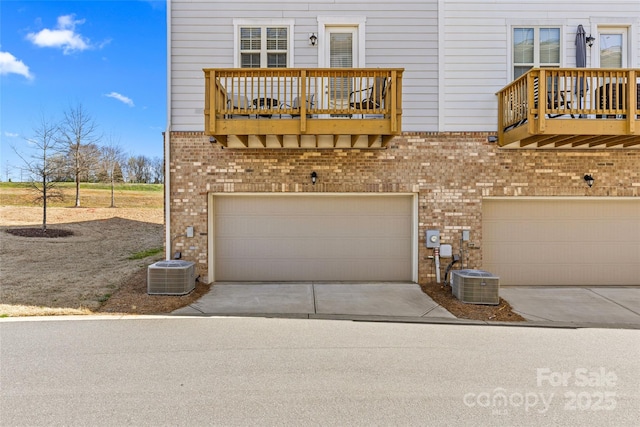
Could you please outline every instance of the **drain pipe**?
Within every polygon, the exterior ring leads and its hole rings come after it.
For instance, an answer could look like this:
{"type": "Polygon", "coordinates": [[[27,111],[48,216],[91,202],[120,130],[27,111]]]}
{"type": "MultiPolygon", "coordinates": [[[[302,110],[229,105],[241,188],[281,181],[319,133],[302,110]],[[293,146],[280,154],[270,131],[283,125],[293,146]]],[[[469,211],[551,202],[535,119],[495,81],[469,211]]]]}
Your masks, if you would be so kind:
{"type": "Polygon", "coordinates": [[[436,273],[436,283],[440,284],[440,248],[435,246],[434,251],[434,257],[436,273]]]}
{"type": "Polygon", "coordinates": [[[172,47],[171,40],[171,8],[172,10],[171,0],[167,0],[166,4],[167,10],[167,102],[167,121],[166,130],[164,136],[164,188],[165,192],[164,197],[165,221],[165,240],[166,244],[165,251],[165,259],[171,259],[172,244],[171,233],[171,211],[170,198],[171,180],[170,169],[171,157],[170,153],[172,124],[171,121],[172,116],[171,113],[172,104],[171,93],[171,82],[172,78],[171,69],[171,52],[172,47]]]}

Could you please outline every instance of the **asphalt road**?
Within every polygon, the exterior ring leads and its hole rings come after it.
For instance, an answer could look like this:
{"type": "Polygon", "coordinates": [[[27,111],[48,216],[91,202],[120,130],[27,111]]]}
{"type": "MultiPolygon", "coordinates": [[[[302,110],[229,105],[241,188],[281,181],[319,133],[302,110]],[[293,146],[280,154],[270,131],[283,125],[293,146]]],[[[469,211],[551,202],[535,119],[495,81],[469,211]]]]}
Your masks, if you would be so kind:
{"type": "Polygon", "coordinates": [[[319,425],[430,425],[505,425],[638,426],[640,417],[640,330],[582,329],[351,322],[347,321],[249,318],[51,318],[43,320],[0,320],[0,426],[68,425],[73,426],[177,425],[294,426],[319,425]]]}

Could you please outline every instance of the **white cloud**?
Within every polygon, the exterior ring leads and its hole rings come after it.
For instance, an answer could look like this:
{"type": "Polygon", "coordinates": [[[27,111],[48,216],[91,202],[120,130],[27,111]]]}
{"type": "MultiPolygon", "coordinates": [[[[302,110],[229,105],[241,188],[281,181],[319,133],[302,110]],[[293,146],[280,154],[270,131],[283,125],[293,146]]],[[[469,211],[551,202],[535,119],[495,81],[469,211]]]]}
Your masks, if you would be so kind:
{"type": "Polygon", "coordinates": [[[7,137],[11,138],[15,138],[19,136],[20,135],[16,133],[6,132],[5,130],[4,135],[7,137]]]}
{"type": "Polygon", "coordinates": [[[131,107],[135,106],[133,100],[123,95],[116,92],[111,92],[111,93],[104,95],[106,96],[118,100],[131,107]]]}
{"type": "Polygon", "coordinates": [[[75,31],[75,27],[84,23],[86,20],[75,20],[75,14],[59,16],[56,29],[44,29],[36,33],[29,33],[26,38],[39,47],[46,47],[61,48],[64,54],[69,54],[75,51],[82,51],[92,47],[89,40],[75,31]]]}
{"type": "Polygon", "coordinates": [[[29,67],[19,60],[14,56],[8,52],[0,52],[0,75],[13,74],[18,74],[23,76],[28,79],[33,79],[33,76],[29,69],[29,67]]]}

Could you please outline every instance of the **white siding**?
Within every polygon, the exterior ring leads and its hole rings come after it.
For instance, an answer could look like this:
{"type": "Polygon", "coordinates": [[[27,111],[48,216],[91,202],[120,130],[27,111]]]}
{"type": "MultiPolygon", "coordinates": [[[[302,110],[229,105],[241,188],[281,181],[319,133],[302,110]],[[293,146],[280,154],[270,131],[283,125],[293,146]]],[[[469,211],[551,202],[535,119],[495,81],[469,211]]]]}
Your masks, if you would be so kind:
{"type": "Polygon", "coordinates": [[[318,47],[308,46],[309,32],[318,33],[318,16],[354,16],[366,18],[366,67],[405,67],[403,102],[403,131],[437,131],[438,122],[438,75],[437,52],[438,47],[437,0],[403,0],[396,2],[381,0],[320,0],[307,2],[298,0],[233,0],[211,0],[207,1],[171,0],[171,28],[169,32],[171,39],[171,113],[172,129],[176,131],[203,131],[204,83],[203,68],[229,68],[234,66],[234,19],[293,19],[295,23],[293,39],[295,67],[318,67],[318,47]]]}
{"type": "MultiPolygon", "coordinates": [[[[366,67],[405,67],[403,83],[403,131],[495,131],[497,124],[497,102],[495,94],[511,80],[510,33],[512,25],[556,25],[561,27],[562,66],[575,67],[575,31],[581,23],[588,34],[596,34],[598,25],[627,25],[631,27],[629,66],[640,67],[640,0],[555,0],[540,0],[533,2],[518,0],[400,0],[396,2],[385,0],[324,0],[310,1],[287,0],[171,0],[171,111],[172,129],[178,131],[203,131],[204,81],[202,67],[234,67],[234,19],[278,19],[294,21],[294,67],[317,67],[319,47],[308,46],[309,32],[318,32],[317,16],[354,16],[366,18],[366,67]]],[[[588,67],[592,64],[589,54],[588,67]]]]}
{"type": "MultiPolygon", "coordinates": [[[[552,25],[561,27],[561,64],[565,67],[575,67],[575,37],[577,26],[582,24],[588,34],[596,34],[598,25],[609,23],[613,25],[631,25],[631,32],[629,42],[633,49],[629,58],[630,66],[635,67],[640,66],[640,4],[640,0],[602,1],[541,0],[530,2],[519,0],[440,0],[441,9],[439,15],[443,32],[440,42],[441,51],[440,58],[440,131],[495,131],[497,126],[497,100],[495,93],[511,81],[510,34],[512,25],[552,25]]],[[[591,67],[591,58],[588,51],[587,66],[591,67]]],[[[596,45],[590,51],[596,55],[596,45]]]]}

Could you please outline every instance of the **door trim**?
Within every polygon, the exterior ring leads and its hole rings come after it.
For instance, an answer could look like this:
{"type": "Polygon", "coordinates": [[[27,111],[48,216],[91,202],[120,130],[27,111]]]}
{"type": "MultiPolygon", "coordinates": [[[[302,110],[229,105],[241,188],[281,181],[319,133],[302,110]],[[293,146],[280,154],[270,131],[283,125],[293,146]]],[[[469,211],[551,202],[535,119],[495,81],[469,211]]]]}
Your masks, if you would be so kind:
{"type": "MultiPolygon", "coordinates": [[[[610,17],[590,17],[590,33],[596,38],[596,41],[591,49],[591,67],[596,68],[600,68],[599,49],[599,31],[603,28],[618,28],[627,30],[627,68],[637,68],[639,64],[637,57],[631,50],[633,46],[637,46],[638,40],[637,34],[638,32],[638,23],[635,17],[630,18],[610,17]]],[[[589,31],[585,26],[585,31],[589,31]]]]}
{"type": "Polygon", "coordinates": [[[595,50],[594,60],[597,64],[596,67],[601,68],[601,47],[600,42],[603,34],[613,34],[622,36],[622,64],[621,68],[629,68],[629,26],[607,26],[603,25],[597,27],[596,39],[594,44],[595,50]]]}
{"type": "Polygon", "coordinates": [[[326,43],[326,27],[336,26],[351,27],[357,28],[357,59],[358,67],[366,67],[365,52],[366,17],[354,16],[343,17],[335,16],[317,16],[318,26],[318,68],[329,68],[325,52],[324,43],[326,43]]]}

